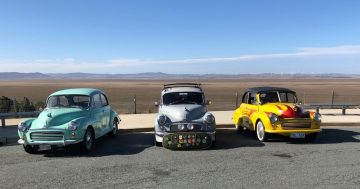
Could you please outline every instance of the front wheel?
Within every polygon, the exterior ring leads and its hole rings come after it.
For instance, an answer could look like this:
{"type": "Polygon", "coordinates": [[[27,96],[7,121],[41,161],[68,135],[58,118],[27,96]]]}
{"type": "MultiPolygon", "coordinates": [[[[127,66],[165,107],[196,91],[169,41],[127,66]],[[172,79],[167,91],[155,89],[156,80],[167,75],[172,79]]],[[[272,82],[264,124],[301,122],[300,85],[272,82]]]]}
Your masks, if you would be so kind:
{"type": "Polygon", "coordinates": [[[162,147],[162,142],[158,142],[156,139],[156,135],[155,134],[154,141],[155,146],[160,147],[162,147]]]}
{"type": "Polygon", "coordinates": [[[264,142],[268,140],[268,135],[265,131],[265,128],[262,122],[263,121],[258,121],[256,128],[256,134],[259,141],[264,142]]]}
{"type": "Polygon", "coordinates": [[[113,122],[112,129],[113,130],[109,132],[109,136],[112,137],[116,137],[116,136],[118,132],[118,123],[115,119],[113,122]]]}
{"type": "Polygon", "coordinates": [[[240,122],[241,124],[240,119],[237,124],[235,124],[236,131],[240,133],[244,130],[244,127],[240,124],[240,122]]]}
{"type": "Polygon", "coordinates": [[[315,141],[318,136],[318,133],[314,133],[307,135],[305,138],[305,139],[307,142],[311,142],[315,141]]]}
{"type": "Polygon", "coordinates": [[[37,146],[25,145],[24,143],[23,147],[25,151],[26,152],[30,154],[36,154],[38,151],[39,147],[37,146]]]}
{"type": "Polygon", "coordinates": [[[85,133],[84,137],[84,141],[81,143],[81,147],[82,151],[86,152],[90,152],[91,151],[93,147],[94,135],[93,130],[90,128],[88,128],[85,133]]]}

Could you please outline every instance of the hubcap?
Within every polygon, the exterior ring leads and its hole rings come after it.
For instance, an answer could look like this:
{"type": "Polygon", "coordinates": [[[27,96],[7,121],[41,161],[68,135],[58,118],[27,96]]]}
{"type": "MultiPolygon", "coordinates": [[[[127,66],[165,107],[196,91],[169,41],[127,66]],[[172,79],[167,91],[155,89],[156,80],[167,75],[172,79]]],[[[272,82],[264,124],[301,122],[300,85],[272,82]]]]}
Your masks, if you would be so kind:
{"type": "Polygon", "coordinates": [[[265,136],[264,129],[262,122],[259,121],[257,125],[257,136],[259,140],[263,140],[264,134],[265,136]]]}
{"type": "Polygon", "coordinates": [[[87,149],[91,149],[92,145],[92,137],[90,132],[87,132],[86,135],[86,145],[87,149]]]}
{"type": "Polygon", "coordinates": [[[118,123],[114,122],[113,127],[113,134],[115,135],[117,132],[117,124],[118,123]]]}

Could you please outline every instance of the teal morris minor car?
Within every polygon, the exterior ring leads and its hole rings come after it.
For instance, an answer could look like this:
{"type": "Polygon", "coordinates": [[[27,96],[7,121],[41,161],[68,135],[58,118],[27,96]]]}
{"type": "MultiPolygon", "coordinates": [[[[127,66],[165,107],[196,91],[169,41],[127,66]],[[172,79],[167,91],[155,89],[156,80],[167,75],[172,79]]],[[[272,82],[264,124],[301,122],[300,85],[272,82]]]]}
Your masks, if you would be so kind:
{"type": "Polygon", "coordinates": [[[121,121],[118,115],[109,105],[107,97],[102,90],[86,88],[80,88],[76,89],[68,89],[59,91],[52,94],[47,98],[46,107],[37,118],[29,119],[20,123],[18,126],[18,134],[20,138],[18,143],[23,144],[24,150],[29,153],[35,153],[39,150],[44,149],[49,149],[59,147],[63,147],[74,144],[78,144],[83,151],[88,152],[92,150],[94,140],[104,135],[116,136],[118,129],[118,125],[121,121]]]}

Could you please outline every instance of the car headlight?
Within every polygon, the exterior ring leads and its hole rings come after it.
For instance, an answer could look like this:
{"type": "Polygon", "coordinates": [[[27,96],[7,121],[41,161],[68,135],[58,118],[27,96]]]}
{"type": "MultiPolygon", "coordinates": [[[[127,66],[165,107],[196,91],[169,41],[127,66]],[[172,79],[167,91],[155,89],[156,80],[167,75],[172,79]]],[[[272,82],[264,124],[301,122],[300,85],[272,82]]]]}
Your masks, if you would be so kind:
{"type": "Polygon", "coordinates": [[[188,130],[193,130],[194,129],[194,125],[192,124],[188,124],[187,127],[188,130]]]}
{"type": "Polygon", "coordinates": [[[185,129],[185,125],[183,124],[178,124],[178,129],[180,130],[184,130],[185,129]]]}
{"type": "Polygon", "coordinates": [[[279,119],[279,117],[275,114],[271,113],[269,116],[270,122],[272,123],[276,123],[279,119]]]}
{"type": "Polygon", "coordinates": [[[158,124],[161,126],[164,126],[166,124],[167,118],[165,115],[161,115],[160,117],[159,115],[157,122],[158,120],[158,124]]]}
{"type": "Polygon", "coordinates": [[[18,129],[19,131],[24,132],[27,130],[27,126],[26,126],[25,122],[21,122],[20,124],[19,122],[18,129]]]}
{"type": "Polygon", "coordinates": [[[215,117],[211,114],[207,114],[204,118],[204,122],[208,124],[211,124],[215,123],[215,117]]]}
{"type": "Polygon", "coordinates": [[[72,122],[69,122],[68,126],[68,130],[72,130],[72,131],[76,130],[79,126],[80,124],[79,123],[75,121],[70,121],[72,122]]]}
{"type": "Polygon", "coordinates": [[[315,112],[314,117],[313,119],[318,122],[320,122],[322,118],[321,119],[321,114],[317,113],[316,114],[315,112]]]}

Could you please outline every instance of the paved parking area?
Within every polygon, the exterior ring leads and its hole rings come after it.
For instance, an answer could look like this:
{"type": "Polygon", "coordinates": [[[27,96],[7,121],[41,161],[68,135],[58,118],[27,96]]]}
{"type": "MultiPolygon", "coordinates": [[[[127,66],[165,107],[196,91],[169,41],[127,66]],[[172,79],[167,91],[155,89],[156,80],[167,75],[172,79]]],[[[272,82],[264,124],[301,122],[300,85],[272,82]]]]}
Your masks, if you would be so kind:
{"type": "Polygon", "coordinates": [[[232,129],[219,129],[217,146],[213,149],[198,151],[173,151],[153,146],[153,133],[131,133],[121,134],[114,139],[104,137],[97,141],[93,152],[88,154],[79,154],[73,151],[42,152],[35,155],[26,154],[20,145],[0,146],[0,188],[251,188],[357,188],[360,184],[360,127],[326,127],[321,136],[313,143],[306,143],[302,141],[285,140],[280,138],[264,144],[256,141],[253,133],[247,132],[239,134],[232,129]]]}

